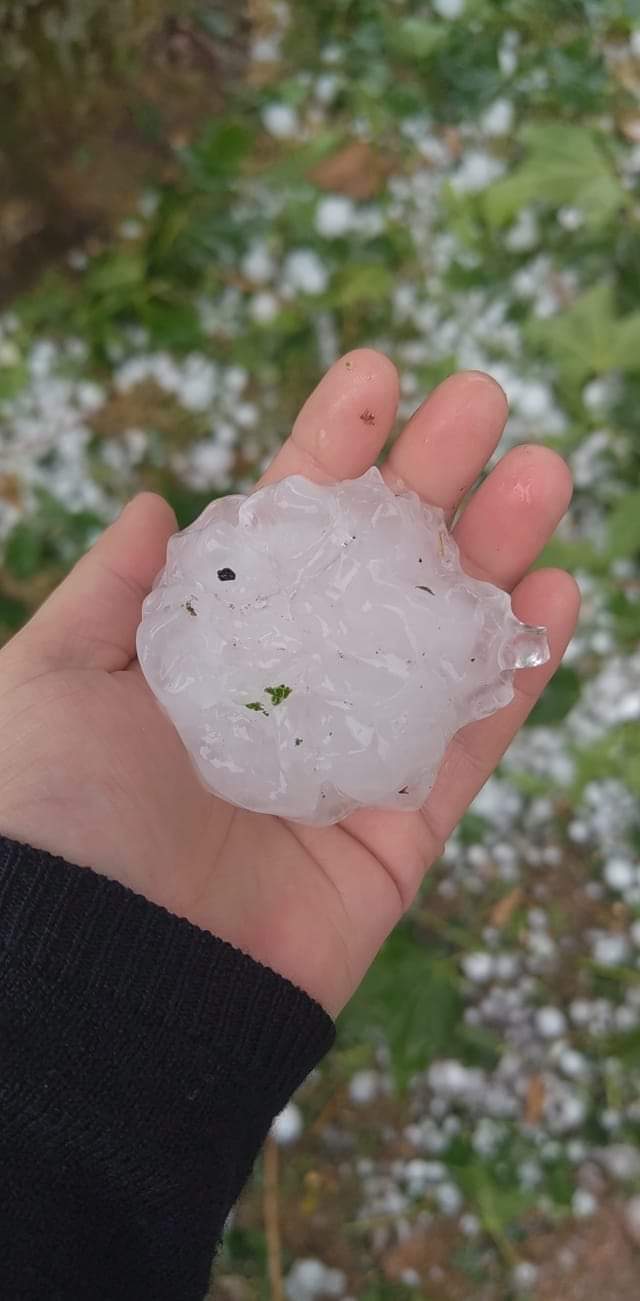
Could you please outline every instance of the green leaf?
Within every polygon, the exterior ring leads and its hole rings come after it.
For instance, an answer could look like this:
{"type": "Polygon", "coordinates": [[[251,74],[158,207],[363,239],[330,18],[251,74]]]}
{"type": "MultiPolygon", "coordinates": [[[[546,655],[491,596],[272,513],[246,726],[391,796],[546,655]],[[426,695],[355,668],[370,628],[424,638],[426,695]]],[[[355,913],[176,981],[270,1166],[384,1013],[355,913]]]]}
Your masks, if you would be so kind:
{"type": "Polygon", "coordinates": [[[638,722],[632,721],[614,725],[606,734],[587,749],[582,750],[577,754],[578,770],[578,787],[580,792],[592,780],[600,780],[604,777],[615,777],[623,783],[635,794],[640,795],[640,747],[638,743],[638,722]]]}
{"type": "Polygon", "coordinates": [[[183,529],[193,522],[210,503],[213,499],[224,494],[210,490],[204,490],[192,489],[187,485],[176,479],[162,473],[152,486],[165,497],[176,513],[179,528],[183,529]]]}
{"type": "Polygon", "coordinates": [[[5,544],[4,559],[9,570],[18,579],[27,580],[35,576],[45,565],[47,558],[47,546],[41,530],[33,521],[24,520],[17,523],[11,531],[5,544]]]}
{"type": "Polygon", "coordinates": [[[613,370],[640,370],[640,313],[633,313],[621,318],[616,318],[614,292],[610,283],[604,280],[586,291],[565,311],[549,319],[531,321],[526,328],[527,336],[554,359],[570,382],[581,385],[589,376],[603,374],[613,370]]]}
{"type": "Polygon", "coordinates": [[[400,21],[390,21],[387,30],[387,39],[391,52],[402,57],[418,61],[428,58],[432,53],[440,48],[447,40],[448,32],[446,25],[415,17],[407,17],[400,21]]]}
{"type": "Polygon", "coordinates": [[[271,698],[272,703],[274,707],[285,701],[292,691],[292,689],[284,684],[277,685],[279,686],[265,688],[265,694],[268,694],[271,698]]]}
{"type": "Polygon", "coordinates": [[[527,725],[552,725],[558,723],[564,719],[579,698],[581,689],[580,678],[576,670],[568,666],[561,666],[557,671],[547,686],[542,696],[530,714],[527,725]]]}
{"type": "Polygon", "coordinates": [[[252,133],[245,125],[232,121],[214,122],[205,129],[198,138],[195,144],[185,151],[183,156],[186,167],[194,180],[205,189],[219,185],[221,181],[228,182],[228,178],[236,172],[247,155],[253,141],[252,133]]]}
{"type": "Polygon", "coordinates": [[[496,1177],[492,1177],[494,1172],[487,1168],[483,1163],[477,1162],[457,1171],[458,1179],[470,1200],[475,1207],[488,1233],[508,1249],[508,1243],[504,1240],[507,1228],[524,1215],[537,1200],[536,1190],[521,1190],[510,1180],[507,1186],[501,1186],[496,1177]]]}
{"type": "Polygon", "coordinates": [[[628,315],[617,323],[614,346],[616,368],[624,370],[640,370],[640,311],[628,315]]]}
{"type": "Polygon", "coordinates": [[[623,556],[632,556],[640,550],[640,489],[625,495],[617,504],[610,516],[608,527],[608,553],[611,558],[623,556]]]}
{"type": "Polygon", "coordinates": [[[0,592],[0,628],[12,632],[18,629],[25,621],[28,613],[26,605],[20,600],[0,592]]]}
{"type": "Polygon", "coordinates": [[[611,333],[613,317],[613,292],[609,283],[603,282],[581,295],[569,309],[550,319],[532,322],[526,329],[531,340],[553,356],[571,379],[579,383],[592,374],[599,374],[611,368],[611,333]]]}
{"type": "Polygon", "coordinates": [[[204,336],[199,316],[194,306],[188,302],[164,301],[157,299],[144,304],[140,313],[142,322],[148,331],[153,342],[164,348],[174,348],[180,351],[196,350],[202,346],[204,336]]]}
{"type": "Polygon", "coordinates": [[[384,300],[392,292],[393,276],[388,268],[378,263],[359,263],[346,268],[339,278],[333,297],[338,306],[346,308],[362,303],[384,300]]]}
{"type": "Polygon", "coordinates": [[[129,290],[141,284],[144,280],[146,272],[145,258],[140,252],[117,251],[102,256],[93,263],[87,272],[85,283],[91,292],[98,295],[129,290]]]}
{"type": "Polygon", "coordinates": [[[19,363],[13,366],[0,368],[0,401],[10,399],[16,396],[25,385],[28,379],[28,369],[24,363],[19,363]]]}
{"type": "Polygon", "coordinates": [[[596,227],[607,222],[623,204],[625,196],[621,185],[595,134],[586,128],[569,124],[535,124],[523,129],[522,139],[527,151],[526,158],[510,175],[488,187],[483,196],[483,208],[488,221],[492,226],[501,226],[512,220],[525,205],[542,201],[556,207],[566,204],[576,205],[584,214],[587,224],[596,227]]]}
{"type": "Polygon", "coordinates": [[[454,962],[417,942],[408,926],[401,926],[389,938],[341,1021],[341,1032],[361,1036],[363,1032],[382,1032],[388,1044],[393,1071],[399,1087],[405,1088],[412,1074],[440,1055],[451,1053],[457,1027],[460,1023],[463,1004],[459,990],[457,973],[454,962]]]}

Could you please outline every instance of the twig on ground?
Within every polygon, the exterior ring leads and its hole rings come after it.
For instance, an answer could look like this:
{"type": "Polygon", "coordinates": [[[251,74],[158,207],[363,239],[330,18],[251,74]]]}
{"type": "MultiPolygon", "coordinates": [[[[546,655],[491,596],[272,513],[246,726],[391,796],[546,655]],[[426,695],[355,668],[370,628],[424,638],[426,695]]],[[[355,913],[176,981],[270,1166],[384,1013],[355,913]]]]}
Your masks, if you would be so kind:
{"type": "Polygon", "coordinates": [[[282,1261],[278,1191],[279,1167],[279,1151],[275,1140],[270,1134],[266,1141],[263,1156],[263,1213],[267,1252],[268,1275],[271,1301],[285,1301],[282,1273],[282,1261]]]}

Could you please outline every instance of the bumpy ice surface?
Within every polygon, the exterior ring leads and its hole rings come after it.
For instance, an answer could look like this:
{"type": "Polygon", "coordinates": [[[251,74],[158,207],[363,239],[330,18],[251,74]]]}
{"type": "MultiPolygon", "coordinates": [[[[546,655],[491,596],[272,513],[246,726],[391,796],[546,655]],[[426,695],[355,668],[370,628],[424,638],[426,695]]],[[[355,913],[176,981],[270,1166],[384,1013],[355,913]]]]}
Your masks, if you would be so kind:
{"type": "Polygon", "coordinates": [[[232,496],[213,502],[194,524],[169,540],[166,566],[145,602],[138,637],[138,656],[149,685],[171,718],[207,787],[242,807],[318,824],[336,821],[361,805],[415,810],[429,792],[450,737],[466,722],[488,715],[512,700],[514,668],[542,664],[549,656],[544,630],[525,627],[512,613],[508,594],[464,574],[441,509],[427,506],[412,492],[393,494],[375,468],[356,480],[320,487],[297,475],[248,496],[232,496]]]}

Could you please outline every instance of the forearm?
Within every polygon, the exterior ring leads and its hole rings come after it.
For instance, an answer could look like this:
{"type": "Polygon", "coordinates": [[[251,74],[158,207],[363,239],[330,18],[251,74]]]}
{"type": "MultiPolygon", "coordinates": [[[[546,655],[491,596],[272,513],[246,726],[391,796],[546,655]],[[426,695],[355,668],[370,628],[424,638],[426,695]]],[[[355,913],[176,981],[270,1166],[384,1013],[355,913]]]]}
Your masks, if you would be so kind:
{"type": "Polygon", "coordinates": [[[275,1114],[332,1043],[334,1026],[319,1006],[286,981],[223,942],[95,873],[0,839],[0,979],[2,987],[0,1034],[0,1281],[2,1294],[54,1298],[151,1298],[155,1301],[202,1301],[215,1245],[275,1114]]]}

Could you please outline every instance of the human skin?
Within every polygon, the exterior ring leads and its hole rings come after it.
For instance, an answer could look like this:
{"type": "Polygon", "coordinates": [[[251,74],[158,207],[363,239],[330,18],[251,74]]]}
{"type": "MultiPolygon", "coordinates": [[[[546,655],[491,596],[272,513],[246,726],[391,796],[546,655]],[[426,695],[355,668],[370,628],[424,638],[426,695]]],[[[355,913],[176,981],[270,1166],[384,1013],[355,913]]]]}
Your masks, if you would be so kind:
{"type": "MultiPolygon", "coordinates": [[[[132,501],[19,634],[0,653],[0,832],[115,878],[160,905],[223,938],[290,979],[336,1015],[355,990],[379,948],[416,894],[424,875],[475,794],[485,782],[558,665],[575,624],[580,600],[574,579],[559,569],[528,571],[569,505],[572,479],[559,455],[537,443],[509,450],[470,497],[466,497],[498,442],[508,413],[504,393],[488,375],[464,371],[445,380],[416,411],[391,448],[382,472],[391,486],[406,485],[453,516],[466,499],[454,529],[466,571],[511,591],[515,613],[526,623],[547,625],[551,649],[549,664],[516,673],[514,702],[489,718],[464,728],[452,741],[433,789],[421,811],[409,813],[360,810],[335,827],[307,827],[239,809],[211,795],[202,785],[175,730],[150,693],[135,658],[135,637],[142,601],[163,563],[167,540],[177,526],[171,509],[160,497],[145,492],[132,501]]],[[[394,425],[398,396],[397,372],[385,355],[362,348],[337,361],[302,408],[291,434],[260,481],[265,484],[296,472],[318,482],[357,477],[376,461],[394,425]]]]}

